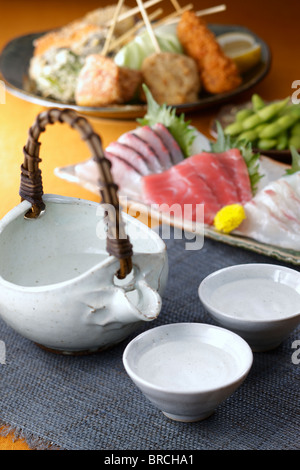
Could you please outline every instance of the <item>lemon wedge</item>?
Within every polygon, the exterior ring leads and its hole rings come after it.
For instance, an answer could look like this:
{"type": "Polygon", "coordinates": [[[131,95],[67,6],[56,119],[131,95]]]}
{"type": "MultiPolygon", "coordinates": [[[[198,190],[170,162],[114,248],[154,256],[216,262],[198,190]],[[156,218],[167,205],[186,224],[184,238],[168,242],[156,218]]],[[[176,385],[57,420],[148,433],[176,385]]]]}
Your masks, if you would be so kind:
{"type": "Polygon", "coordinates": [[[221,35],[217,37],[217,40],[226,55],[234,60],[240,72],[243,73],[249,70],[255,66],[260,61],[261,57],[261,46],[251,34],[240,32],[235,32],[231,33],[226,33],[221,35]]]}

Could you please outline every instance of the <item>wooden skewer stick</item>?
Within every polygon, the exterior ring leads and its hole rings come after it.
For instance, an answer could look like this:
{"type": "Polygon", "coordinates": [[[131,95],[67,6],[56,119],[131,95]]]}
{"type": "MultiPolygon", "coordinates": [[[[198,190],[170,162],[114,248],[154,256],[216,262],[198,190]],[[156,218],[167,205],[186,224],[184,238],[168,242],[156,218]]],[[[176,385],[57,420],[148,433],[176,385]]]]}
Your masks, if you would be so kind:
{"type": "Polygon", "coordinates": [[[160,54],[161,50],[159,44],[153,30],[143,3],[142,0],[136,0],[139,7],[149,35],[152,41],[154,48],[158,54],[159,52],[160,54]]]}
{"type": "MultiPolygon", "coordinates": [[[[131,16],[135,15],[135,14],[140,12],[140,10],[138,6],[136,7],[135,7],[126,12],[122,13],[118,18],[118,22],[119,22],[130,17],[131,16]]],[[[149,1],[144,3],[144,5],[145,9],[149,8],[154,5],[161,2],[163,0],[149,0],[149,1]]],[[[109,20],[106,24],[106,26],[110,26],[113,22],[113,20],[109,20]]]]}
{"type": "MultiPolygon", "coordinates": [[[[144,25],[144,21],[142,20],[141,20],[134,26],[128,30],[122,35],[113,41],[111,43],[108,49],[108,52],[115,49],[122,44],[127,42],[131,37],[137,31],[144,25]]],[[[152,13],[148,15],[150,21],[151,21],[159,16],[163,13],[163,9],[159,8],[152,13]]]]}
{"type": "Polygon", "coordinates": [[[109,29],[108,34],[105,41],[104,46],[101,52],[102,55],[106,56],[107,53],[109,48],[109,45],[111,41],[119,15],[124,2],[124,0],[119,0],[113,16],[112,22],[109,29]]]}
{"type": "MultiPolygon", "coordinates": [[[[226,5],[223,4],[218,6],[209,8],[195,12],[196,15],[201,17],[202,16],[208,15],[220,12],[226,10],[226,5]]],[[[166,21],[165,23],[170,24],[175,23],[177,19],[173,19],[173,18],[169,20],[167,18],[171,18],[170,17],[166,17],[166,21]]]]}
{"type": "Polygon", "coordinates": [[[227,7],[225,6],[227,5],[224,4],[217,6],[198,11],[196,13],[197,16],[203,16],[216,13],[223,11],[225,11],[227,7]]]}
{"type": "Polygon", "coordinates": [[[176,0],[171,0],[171,2],[173,5],[176,11],[177,9],[177,11],[181,10],[181,6],[180,6],[178,1],[176,0]]]}
{"type": "Polygon", "coordinates": [[[179,10],[178,10],[163,18],[157,22],[155,23],[154,28],[155,28],[163,24],[170,24],[177,21],[177,17],[186,11],[190,10],[193,8],[193,4],[189,4],[187,5],[179,10]]]}

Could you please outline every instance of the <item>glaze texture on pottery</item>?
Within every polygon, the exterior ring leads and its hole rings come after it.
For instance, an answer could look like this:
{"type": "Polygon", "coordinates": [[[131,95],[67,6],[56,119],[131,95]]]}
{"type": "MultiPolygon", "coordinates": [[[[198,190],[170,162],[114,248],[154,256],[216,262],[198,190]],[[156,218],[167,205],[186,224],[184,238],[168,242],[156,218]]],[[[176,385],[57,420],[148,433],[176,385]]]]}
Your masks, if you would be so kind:
{"type": "Polygon", "coordinates": [[[136,337],[128,344],[123,353],[123,363],[126,371],[133,382],[143,393],[147,399],[172,420],[188,422],[199,421],[209,417],[221,403],[229,397],[245,380],[252,366],[253,355],[249,346],[242,338],[226,329],[206,324],[196,323],[174,323],[149,329],[136,337]]]}
{"type": "Polygon", "coordinates": [[[143,224],[126,214],[122,214],[126,229],[133,246],[133,272],[124,280],[119,280],[115,276],[119,268],[118,260],[106,253],[105,208],[96,203],[62,196],[44,195],[46,206],[45,213],[37,219],[25,220],[24,215],[31,205],[25,200],[4,217],[0,224],[0,314],[3,320],[23,336],[45,347],[67,353],[97,350],[111,346],[121,341],[137,328],[142,321],[151,321],[157,317],[161,309],[161,297],[167,281],[168,270],[167,257],[165,245],[158,235],[143,224]]]}
{"type": "Polygon", "coordinates": [[[255,352],[267,351],[278,347],[300,323],[300,273],[293,269],[273,264],[253,264],[231,266],[217,271],[204,278],[199,287],[199,297],[206,310],[219,325],[229,329],[244,338],[255,352]]]}

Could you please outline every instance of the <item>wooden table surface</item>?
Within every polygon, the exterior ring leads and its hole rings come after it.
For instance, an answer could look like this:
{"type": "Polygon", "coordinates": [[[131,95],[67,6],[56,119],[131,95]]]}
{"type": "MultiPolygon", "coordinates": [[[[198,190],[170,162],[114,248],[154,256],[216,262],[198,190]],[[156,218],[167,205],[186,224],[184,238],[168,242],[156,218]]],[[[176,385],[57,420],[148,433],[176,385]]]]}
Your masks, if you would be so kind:
{"type": "MultiPolygon", "coordinates": [[[[227,11],[207,17],[207,21],[213,23],[239,25],[249,28],[267,42],[272,52],[272,67],[266,78],[252,89],[235,98],[233,103],[241,103],[248,100],[253,92],[260,94],[265,100],[278,99],[293,95],[292,83],[300,78],[299,45],[299,18],[300,8],[298,3],[291,0],[243,0],[227,0],[227,11]]],[[[23,101],[6,93],[6,102],[0,105],[0,219],[19,202],[18,190],[19,186],[20,165],[23,159],[22,149],[27,139],[27,133],[37,114],[44,109],[41,106],[23,101]]],[[[9,40],[20,35],[56,28],[82,16],[89,11],[115,2],[91,0],[80,2],[76,0],[53,0],[49,2],[40,2],[36,0],[12,0],[2,3],[0,15],[0,51],[9,40]]],[[[74,184],[65,182],[54,175],[54,168],[82,161],[89,157],[88,148],[69,127],[56,125],[50,128],[42,138],[42,169],[44,177],[44,192],[79,197],[96,201],[98,197],[74,184]]],[[[133,129],[136,125],[135,120],[115,120],[92,118],[91,122],[96,131],[100,133],[104,147],[124,132],[133,129]]],[[[219,111],[220,105],[210,109],[197,112],[186,116],[200,131],[209,137],[209,124],[219,111]]],[[[28,445],[21,439],[14,440],[12,433],[5,437],[0,437],[0,450],[28,450],[28,445]]],[[[199,10],[223,3],[210,0],[194,0],[194,9],[199,10]]],[[[169,0],[163,0],[161,5],[166,13],[174,10],[169,0]]],[[[131,7],[136,4],[135,0],[124,2],[131,7]]],[[[182,6],[191,3],[187,0],[179,0],[182,6]]]]}

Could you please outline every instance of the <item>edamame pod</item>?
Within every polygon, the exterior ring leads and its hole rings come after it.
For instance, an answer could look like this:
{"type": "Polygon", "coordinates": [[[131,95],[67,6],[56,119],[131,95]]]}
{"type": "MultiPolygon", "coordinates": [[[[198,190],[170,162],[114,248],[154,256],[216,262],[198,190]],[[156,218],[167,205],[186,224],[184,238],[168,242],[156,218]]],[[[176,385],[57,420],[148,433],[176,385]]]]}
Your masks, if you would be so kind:
{"type": "Polygon", "coordinates": [[[268,150],[273,149],[276,147],[277,141],[276,139],[260,139],[258,142],[258,149],[263,150],[268,150]]]}
{"type": "Polygon", "coordinates": [[[298,135],[300,135],[300,121],[297,122],[292,126],[291,131],[291,136],[298,135]]]}
{"type": "Polygon", "coordinates": [[[297,149],[300,149],[300,135],[293,135],[292,137],[291,135],[289,142],[289,146],[293,146],[297,149]]]}
{"type": "Polygon", "coordinates": [[[254,113],[254,111],[253,110],[249,108],[245,108],[237,112],[235,117],[235,121],[241,122],[243,121],[254,113]]]}
{"type": "Polygon", "coordinates": [[[253,114],[253,115],[245,119],[242,123],[243,130],[248,130],[252,129],[262,123],[262,119],[257,115],[259,114],[253,114]]]}
{"type": "Polygon", "coordinates": [[[253,110],[256,111],[260,110],[261,109],[265,106],[264,100],[257,94],[253,94],[255,95],[252,95],[252,102],[253,110]]]}
{"type": "Polygon", "coordinates": [[[264,129],[260,132],[259,137],[263,139],[271,139],[275,137],[283,131],[288,129],[290,127],[297,121],[297,117],[296,117],[292,114],[288,114],[284,116],[282,116],[275,121],[266,126],[265,129],[264,129]]]}
{"type": "Polygon", "coordinates": [[[243,130],[242,123],[238,122],[233,122],[235,123],[229,124],[224,130],[224,134],[234,136],[240,134],[243,130]]]}
{"type": "Polygon", "coordinates": [[[289,140],[288,136],[288,132],[287,131],[283,131],[278,135],[276,149],[279,150],[284,150],[288,148],[289,140]]]}
{"type": "Polygon", "coordinates": [[[238,141],[240,141],[245,140],[249,142],[253,142],[258,138],[258,134],[256,130],[254,129],[255,130],[250,130],[242,132],[238,137],[238,141]]]}
{"type": "Polygon", "coordinates": [[[252,130],[255,130],[256,131],[258,136],[259,136],[260,132],[269,124],[267,123],[263,123],[257,126],[252,130]]]}
{"type": "Polygon", "coordinates": [[[300,120],[300,106],[298,105],[293,104],[288,106],[279,113],[279,116],[283,116],[289,114],[291,114],[299,118],[300,120]]]}
{"type": "Polygon", "coordinates": [[[273,118],[275,116],[283,109],[286,107],[289,101],[289,97],[281,101],[268,105],[261,109],[257,111],[258,116],[260,117],[261,121],[266,121],[273,118]]]}

